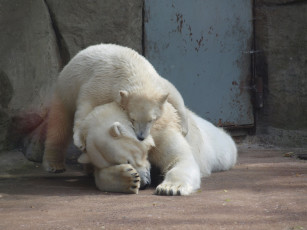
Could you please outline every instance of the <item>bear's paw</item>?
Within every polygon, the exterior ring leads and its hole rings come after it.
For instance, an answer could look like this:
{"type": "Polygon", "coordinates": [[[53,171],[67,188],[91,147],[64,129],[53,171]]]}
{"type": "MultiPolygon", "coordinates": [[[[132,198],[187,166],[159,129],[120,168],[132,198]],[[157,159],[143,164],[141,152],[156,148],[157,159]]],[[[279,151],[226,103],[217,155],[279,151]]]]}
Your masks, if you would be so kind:
{"type": "Polygon", "coordinates": [[[168,182],[164,182],[158,186],[157,187],[154,194],[159,195],[175,196],[178,195],[188,195],[192,193],[193,191],[193,190],[192,186],[185,184],[180,184],[168,182]]]}
{"type": "Polygon", "coordinates": [[[65,166],[64,162],[60,161],[50,161],[46,159],[43,159],[43,166],[46,171],[52,173],[61,173],[65,171],[65,166]]]}
{"type": "Polygon", "coordinates": [[[122,172],[123,179],[126,180],[128,192],[130,191],[131,193],[138,194],[138,193],[140,186],[140,177],[137,171],[129,164],[122,164],[121,166],[123,167],[122,172]]]}
{"type": "Polygon", "coordinates": [[[117,192],[134,194],[138,194],[140,186],[140,177],[137,171],[129,164],[119,164],[121,165],[117,165],[102,169],[99,172],[99,177],[96,177],[96,184],[99,189],[103,191],[110,192],[117,192]]]}

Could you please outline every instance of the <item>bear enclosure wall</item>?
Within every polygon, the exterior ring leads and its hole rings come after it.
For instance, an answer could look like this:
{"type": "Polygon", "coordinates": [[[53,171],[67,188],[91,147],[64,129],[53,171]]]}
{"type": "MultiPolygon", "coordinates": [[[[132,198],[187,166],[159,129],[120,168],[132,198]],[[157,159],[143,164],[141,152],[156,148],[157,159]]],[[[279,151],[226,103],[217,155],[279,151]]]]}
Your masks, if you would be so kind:
{"type": "MultiPolygon", "coordinates": [[[[143,41],[142,35],[143,31],[143,0],[94,0],[90,1],[78,0],[0,0],[0,25],[1,29],[0,48],[0,150],[24,147],[25,143],[33,141],[32,136],[39,139],[36,144],[41,145],[40,141],[44,138],[44,128],[42,128],[47,114],[47,109],[54,83],[61,68],[80,50],[90,45],[104,42],[109,43],[115,43],[131,47],[142,53],[143,41]]],[[[256,133],[261,139],[274,144],[299,147],[307,147],[307,24],[307,0],[255,0],[254,16],[255,26],[255,41],[256,79],[263,83],[263,108],[255,109],[256,121],[256,133]]],[[[41,156],[34,156],[38,161],[41,156]]]]}
{"type": "Polygon", "coordinates": [[[278,145],[292,147],[307,147],[307,46],[307,0],[255,0],[254,16],[255,22],[255,69],[255,76],[258,81],[263,83],[263,107],[256,111],[256,135],[263,141],[278,145]]]}
{"type": "Polygon", "coordinates": [[[79,51],[90,45],[101,43],[115,43],[130,47],[142,53],[142,16],[143,0],[93,0],[89,1],[79,0],[0,0],[0,25],[1,30],[0,43],[0,150],[16,148],[32,148],[24,151],[37,152],[38,156],[29,156],[34,160],[41,160],[41,149],[44,137],[45,121],[53,87],[59,72],[66,63],[79,51]]]}

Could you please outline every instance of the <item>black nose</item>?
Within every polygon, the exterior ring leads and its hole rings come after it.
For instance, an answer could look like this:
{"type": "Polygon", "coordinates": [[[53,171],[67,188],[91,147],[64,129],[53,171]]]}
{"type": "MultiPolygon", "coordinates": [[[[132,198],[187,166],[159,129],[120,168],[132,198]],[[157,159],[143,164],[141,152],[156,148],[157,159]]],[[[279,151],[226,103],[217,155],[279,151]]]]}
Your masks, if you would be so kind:
{"type": "Polygon", "coordinates": [[[141,136],[137,136],[137,138],[139,141],[143,141],[145,138],[141,136]]]}

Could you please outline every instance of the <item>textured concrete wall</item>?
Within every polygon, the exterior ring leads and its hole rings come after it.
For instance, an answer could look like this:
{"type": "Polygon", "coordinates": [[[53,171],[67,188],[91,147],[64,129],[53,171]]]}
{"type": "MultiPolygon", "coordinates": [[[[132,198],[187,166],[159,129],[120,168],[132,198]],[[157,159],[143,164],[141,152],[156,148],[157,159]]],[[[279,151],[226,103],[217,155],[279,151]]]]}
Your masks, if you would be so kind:
{"type": "MultiPolygon", "coordinates": [[[[39,116],[44,116],[44,108],[48,102],[47,98],[50,94],[52,87],[54,81],[60,68],[59,63],[58,49],[48,10],[44,1],[0,0],[0,26],[1,30],[0,43],[0,86],[1,90],[0,125],[0,148],[4,148],[6,136],[11,131],[9,122],[16,121],[12,118],[22,115],[27,116],[35,112],[39,116]]],[[[22,128],[18,124],[16,128],[22,128]]],[[[16,133],[11,137],[16,137],[16,133]]]]}
{"type": "MultiPolygon", "coordinates": [[[[0,83],[0,150],[7,148],[19,146],[24,147],[25,154],[30,154],[37,149],[41,149],[41,141],[43,137],[48,105],[55,80],[60,70],[78,51],[90,45],[104,42],[125,45],[142,52],[142,14],[143,0],[64,0],[0,0],[0,83]]],[[[37,157],[41,157],[41,152],[37,157]]]]}
{"type": "Polygon", "coordinates": [[[62,61],[64,65],[81,49],[83,49],[90,45],[103,42],[106,43],[115,43],[131,47],[142,53],[142,0],[93,0],[89,1],[81,0],[46,0],[47,5],[52,21],[53,28],[57,36],[62,61]]]}
{"type": "Polygon", "coordinates": [[[307,0],[302,0],[298,1],[292,0],[256,0],[255,16],[256,48],[259,51],[256,56],[256,73],[258,77],[262,77],[264,81],[264,107],[258,113],[257,133],[262,139],[274,144],[299,147],[307,146],[307,46],[307,0]]]}

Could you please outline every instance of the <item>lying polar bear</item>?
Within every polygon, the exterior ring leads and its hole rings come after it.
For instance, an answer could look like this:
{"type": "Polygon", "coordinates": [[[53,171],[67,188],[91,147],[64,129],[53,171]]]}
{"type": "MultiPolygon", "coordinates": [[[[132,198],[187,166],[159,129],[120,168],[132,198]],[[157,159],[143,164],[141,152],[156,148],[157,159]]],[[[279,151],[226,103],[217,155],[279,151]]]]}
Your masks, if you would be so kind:
{"type": "Polygon", "coordinates": [[[214,171],[228,170],[236,163],[237,155],[237,151],[236,146],[232,138],[221,129],[216,127],[207,121],[201,118],[187,109],[189,132],[185,137],[181,132],[180,125],[180,120],[174,108],[170,103],[166,102],[164,106],[162,115],[152,127],[151,134],[142,142],[138,141],[133,131],[132,125],[127,115],[116,103],[112,103],[98,107],[88,115],[80,127],[82,135],[80,138],[87,151],[79,159],[79,163],[92,163],[95,167],[95,178],[97,187],[104,191],[129,192],[137,193],[139,186],[139,180],[135,176],[140,176],[142,187],[150,182],[150,163],[158,167],[164,175],[164,180],[156,189],[156,194],[161,195],[189,195],[200,187],[201,177],[209,176],[214,171]],[[134,168],[138,174],[132,169],[134,168]]]}
{"type": "Polygon", "coordinates": [[[126,112],[114,102],[96,107],[83,121],[80,126],[81,134],[80,138],[86,146],[86,152],[81,155],[78,160],[81,163],[91,163],[94,167],[94,173],[96,185],[100,190],[110,192],[137,193],[140,187],[150,183],[150,165],[147,159],[149,149],[154,146],[153,138],[149,135],[143,142],[138,140],[134,132],[132,124],[129,120],[126,112]]]}

